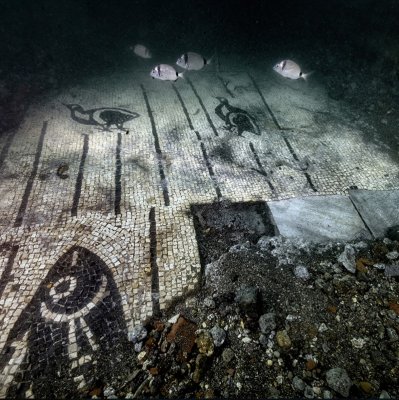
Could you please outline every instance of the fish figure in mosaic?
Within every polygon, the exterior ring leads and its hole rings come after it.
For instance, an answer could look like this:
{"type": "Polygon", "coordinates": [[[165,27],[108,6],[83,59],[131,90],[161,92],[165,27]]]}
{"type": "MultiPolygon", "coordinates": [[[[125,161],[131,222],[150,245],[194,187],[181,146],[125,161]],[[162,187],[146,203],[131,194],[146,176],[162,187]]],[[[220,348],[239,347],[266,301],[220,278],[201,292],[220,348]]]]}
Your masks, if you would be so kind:
{"type": "Polygon", "coordinates": [[[79,246],[74,246],[59,259],[50,270],[30,302],[22,312],[10,332],[0,358],[0,397],[77,398],[79,393],[92,385],[94,378],[106,381],[111,379],[112,371],[118,370],[118,374],[128,371],[130,361],[125,353],[129,346],[121,299],[111,273],[106,265],[98,256],[87,249],[79,246]]]}
{"type": "Polygon", "coordinates": [[[301,68],[298,64],[291,60],[283,60],[275,65],[272,69],[284,77],[291,79],[295,79],[294,80],[302,78],[302,79],[307,80],[308,76],[312,74],[312,72],[306,73],[306,74],[302,72],[301,68]]]}
{"type": "Polygon", "coordinates": [[[165,64],[159,64],[152,69],[150,73],[150,76],[154,79],[162,80],[167,81],[175,81],[179,78],[184,78],[183,73],[184,72],[178,73],[175,69],[175,68],[169,65],[165,64]]]}
{"type": "Polygon", "coordinates": [[[78,104],[63,104],[71,111],[71,118],[75,121],[81,124],[101,127],[104,130],[109,131],[113,124],[118,130],[125,130],[123,125],[127,122],[139,117],[138,113],[129,110],[118,108],[108,107],[85,110],[78,104]]]}
{"type": "Polygon", "coordinates": [[[211,64],[211,59],[207,60],[201,55],[197,53],[193,52],[188,52],[186,53],[185,53],[179,57],[176,63],[178,66],[187,70],[201,70],[207,65],[211,64]]]}
{"type": "Polygon", "coordinates": [[[248,112],[237,107],[230,105],[227,99],[223,97],[216,97],[220,103],[215,109],[215,114],[225,122],[225,129],[231,132],[236,133],[240,136],[246,131],[258,135],[262,135],[256,121],[248,112]]]}

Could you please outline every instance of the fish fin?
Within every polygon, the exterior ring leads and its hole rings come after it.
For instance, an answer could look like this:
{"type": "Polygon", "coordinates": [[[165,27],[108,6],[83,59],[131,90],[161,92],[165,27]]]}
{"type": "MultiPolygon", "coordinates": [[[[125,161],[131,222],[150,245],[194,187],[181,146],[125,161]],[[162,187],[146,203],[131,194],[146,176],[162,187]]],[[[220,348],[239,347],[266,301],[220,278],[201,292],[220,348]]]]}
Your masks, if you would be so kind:
{"type": "Polygon", "coordinates": [[[316,71],[311,71],[305,74],[303,73],[302,72],[300,77],[304,79],[306,82],[308,78],[308,77],[314,73],[316,71]]]}
{"type": "Polygon", "coordinates": [[[185,79],[184,76],[184,72],[179,72],[181,73],[177,73],[177,76],[183,79],[185,79]]]}
{"type": "Polygon", "coordinates": [[[213,59],[215,55],[212,55],[209,59],[205,59],[204,57],[204,64],[206,65],[210,65],[212,63],[212,59],[213,59]]]}

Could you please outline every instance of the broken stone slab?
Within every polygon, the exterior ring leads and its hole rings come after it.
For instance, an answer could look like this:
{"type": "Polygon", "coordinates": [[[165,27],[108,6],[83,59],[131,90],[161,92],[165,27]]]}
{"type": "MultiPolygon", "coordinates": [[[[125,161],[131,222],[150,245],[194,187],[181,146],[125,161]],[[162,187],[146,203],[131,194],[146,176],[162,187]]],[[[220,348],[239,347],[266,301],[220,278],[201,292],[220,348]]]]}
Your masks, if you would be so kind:
{"type": "Polygon", "coordinates": [[[315,242],[321,242],[329,240],[353,240],[362,238],[370,240],[371,236],[348,196],[338,195],[331,195],[329,196],[314,196],[267,202],[269,207],[274,221],[280,234],[286,237],[300,237],[315,242]]]}
{"type": "MultiPolygon", "coordinates": [[[[379,238],[383,238],[391,227],[399,225],[399,210],[397,206],[399,202],[399,190],[383,190],[379,191],[367,190],[350,190],[349,195],[374,237],[379,238]]],[[[395,229],[391,229],[390,233],[395,234],[395,229]]]]}

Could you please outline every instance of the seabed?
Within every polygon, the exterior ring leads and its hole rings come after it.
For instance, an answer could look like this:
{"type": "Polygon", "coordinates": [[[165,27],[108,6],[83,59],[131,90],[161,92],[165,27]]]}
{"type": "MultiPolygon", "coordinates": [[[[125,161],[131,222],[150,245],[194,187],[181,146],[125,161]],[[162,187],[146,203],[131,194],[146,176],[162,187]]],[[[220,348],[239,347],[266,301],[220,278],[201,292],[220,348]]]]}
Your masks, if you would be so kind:
{"type": "Polygon", "coordinates": [[[319,240],[381,237],[387,227],[398,223],[399,166],[378,142],[369,142],[366,135],[337,102],[328,97],[316,74],[308,81],[291,81],[259,69],[237,70],[211,65],[206,71],[187,73],[175,83],[152,80],[147,70],[130,71],[91,79],[81,85],[51,94],[30,107],[21,125],[2,140],[0,150],[0,371],[0,397],[6,396],[18,382],[29,380],[32,386],[23,395],[32,398],[39,381],[49,375],[84,390],[88,373],[102,366],[102,355],[112,352],[123,354],[122,344],[128,342],[128,333],[137,324],[164,310],[176,299],[198,287],[201,277],[201,264],[192,209],[193,205],[263,203],[277,234],[319,240]]]}

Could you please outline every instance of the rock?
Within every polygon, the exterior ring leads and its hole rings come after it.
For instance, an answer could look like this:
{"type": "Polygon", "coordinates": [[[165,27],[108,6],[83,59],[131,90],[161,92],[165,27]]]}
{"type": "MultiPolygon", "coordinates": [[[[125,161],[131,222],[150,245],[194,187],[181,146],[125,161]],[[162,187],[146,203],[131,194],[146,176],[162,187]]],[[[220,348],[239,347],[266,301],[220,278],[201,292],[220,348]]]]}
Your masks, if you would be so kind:
{"type": "Polygon", "coordinates": [[[295,267],[294,272],[295,277],[297,278],[305,281],[309,279],[310,278],[310,274],[306,266],[300,265],[299,265],[295,267]]]}
{"type": "Polygon", "coordinates": [[[305,384],[303,380],[297,376],[294,376],[292,383],[292,385],[295,391],[302,392],[305,388],[305,384]]]}
{"type": "Polygon", "coordinates": [[[226,332],[218,326],[216,324],[210,331],[211,334],[213,339],[213,342],[216,347],[220,347],[224,342],[226,338],[226,332]]]}
{"type": "Polygon", "coordinates": [[[385,233],[385,236],[390,239],[395,241],[399,241],[399,225],[395,225],[388,228],[385,233]]]}
{"type": "Polygon", "coordinates": [[[180,316],[180,314],[176,314],[167,321],[171,324],[175,324],[178,320],[180,316]]]}
{"type": "Polygon", "coordinates": [[[386,265],[384,272],[385,276],[392,277],[394,277],[399,276],[399,265],[386,265]]]}
{"type": "Polygon", "coordinates": [[[328,329],[327,325],[325,323],[321,323],[318,329],[319,332],[321,333],[327,331],[328,329]]]}
{"type": "Polygon", "coordinates": [[[286,330],[281,330],[283,331],[278,331],[276,335],[277,344],[282,348],[284,349],[288,349],[290,348],[292,344],[290,339],[286,330]]]}
{"type": "Polygon", "coordinates": [[[366,340],[362,338],[352,338],[351,341],[352,346],[357,349],[362,349],[366,343],[366,340]]]}
{"type": "Polygon", "coordinates": [[[197,329],[197,325],[192,322],[185,319],[184,317],[180,316],[177,321],[172,327],[166,338],[167,341],[172,344],[174,343],[178,349],[178,358],[181,360],[185,360],[187,356],[192,350],[194,346],[196,339],[195,333],[197,329]]]}
{"type": "Polygon", "coordinates": [[[226,348],[223,352],[222,354],[222,358],[225,364],[229,364],[235,357],[235,355],[234,351],[230,348],[226,348]]]}
{"type": "Polygon", "coordinates": [[[387,392],[384,390],[383,390],[380,395],[379,398],[382,399],[391,399],[391,397],[388,392],[387,392]]]}
{"type": "Polygon", "coordinates": [[[199,383],[200,382],[203,375],[204,370],[206,363],[206,355],[202,354],[198,354],[196,358],[195,366],[196,365],[192,378],[195,383],[199,383]]]}
{"type": "Polygon", "coordinates": [[[380,270],[385,270],[385,269],[387,265],[383,263],[377,263],[372,266],[380,270]]]}
{"type": "Polygon", "coordinates": [[[392,251],[388,253],[387,252],[386,257],[390,260],[396,260],[399,256],[399,252],[395,251],[392,251]]]}
{"type": "Polygon", "coordinates": [[[356,272],[356,254],[355,250],[352,245],[346,244],[343,252],[338,258],[338,262],[340,262],[349,272],[354,273],[356,272]]]}
{"type": "Polygon", "coordinates": [[[345,397],[349,397],[349,391],[352,385],[352,382],[349,377],[345,369],[341,368],[333,368],[328,370],[326,374],[326,379],[329,387],[338,393],[345,397]]]}
{"type": "Polygon", "coordinates": [[[110,386],[106,386],[104,389],[103,393],[104,397],[105,397],[109,398],[107,397],[114,396],[115,394],[115,390],[114,388],[110,386]]]}
{"type": "Polygon", "coordinates": [[[390,342],[395,342],[399,340],[398,334],[397,334],[396,330],[390,327],[387,327],[386,330],[388,337],[390,342]]]}
{"type": "Polygon", "coordinates": [[[323,393],[323,399],[332,399],[333,397],[331,392],[327,390],[324,390],[323,393]]]}
{"type": "Polygon", "coordinates": [[[213,354],[214,350],[214,345],[213,340],[209,332],[207,331],[201,331],[196,339],[197,346],[200,353],[205,355],[210,356],[213,354]]]}
{"type": "Polygon", "coordinates": [[[145,339],[147,335],[147,331],[145,327],[142,325],[137,325],[131,330],[133,331],[128,332],[128,337],[129,341],[133,342],[133,344],[140,342],[145,339]]]}
{"type": "Polygon", "coordinates": [[[263,334],[268,334],[273,330],[276,328],[275,315],[275,313],[266,313],[268,314],[263,314],[259,319],[259,323],[260,329],[263,334]]]}
{"type": "Polygon", "coordinates": [[[255,287],[242,286],[236,291],[235,296],[235,302],[239,304],[239,306],[243,307],[244,308],[248,306],[254,305],[257,303],[258,299],[258,289],[255,287]]]}
{"type": "Polygon", "coordinates": [[[208,297],[204,299],[203,304],[206,308],[213,309],[214,309],[216,305],[214,300],[212,298],[208,297]]]}
{"type": "Polygon", "coordinates": [[[365,381],[363,381],[359,383],[359,386],[363,392],[367,394],[371,394],[373,391],[373,387],[370,382],[365,381]]]}
{"type": "Polygon", "coordinates": [[[268,339],[266,335],[262,334],[259,337],[259,342],[262,346],[266,347],[268,343],[268,339]]]}
{"type": "Polygon", "coordinates": [[[307,385],[306,386],[304,392],[304,397],[309,399],[313,399],[314,397],[314,392],[312,388],[313,387],[311,387],[307,385]]]}

